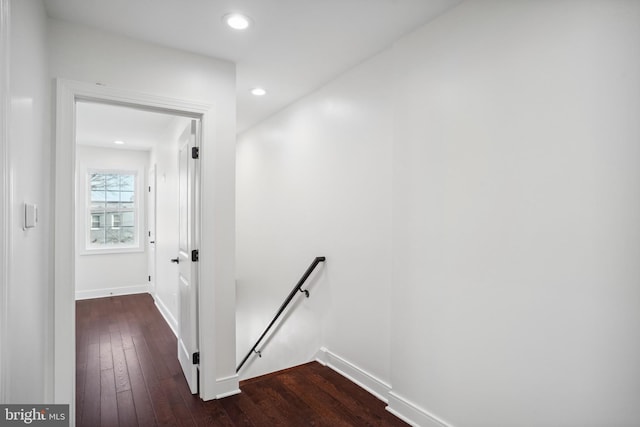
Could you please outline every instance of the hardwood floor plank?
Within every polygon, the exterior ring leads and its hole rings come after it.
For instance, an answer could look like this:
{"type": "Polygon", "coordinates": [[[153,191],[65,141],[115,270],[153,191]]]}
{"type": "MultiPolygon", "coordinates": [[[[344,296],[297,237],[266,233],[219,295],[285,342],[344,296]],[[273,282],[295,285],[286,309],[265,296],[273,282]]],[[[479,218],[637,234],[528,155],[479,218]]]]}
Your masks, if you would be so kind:
{"type": "Polygon", "coordinates": [[[107,427],[118,426],[118,411],[116,394],[115,389],[115,382],[113,369],[101,369],[100,406],[100,426],[107,427]]]}
{"type": "Polygon", "coordinates": [[[111,346],[110,333],[105,332],[100,335],[100,369],[103,370],[109,369],[113,369],[113,364],[112,351],[111,346]]]}
{"type": "Polygon", "coordinates": [[[207,416],[203,418],[196,420],[198,426],[207,425],[226,427],[234,427],[235,425],[221,405],[216,401],[215,403],[204,405],[207,412],[207,416]]]}
{"type": "MultiPolygon", "coordinates": [[[[300,401],[293,395],[288,393],[281,387],[279,387],[279,379],[272,378],[254,385],[254,392],[262,394],[259,405],[264,409],[269,406],[270,410],[276,411],[280,418],[285,419],[294,425],[301,425],[305,424],[305,420],[300,414],[297,409],[297,405],[292,404],[292,400],[300,401]]],[[[311,418],[316,418],[314,413],[311,418]]]]}
{"type": "Polygon", "coordinates": [[[301,397],[294,393],[287,386],[287,378],[291,374],[287,374],[275,381],[272,381],[270,385],[276,393],[277,392],[286,402],[291,409],[290,409],[302,423],[309,423],[313,425],[325,425],[322,416],[312,409],[301,397]]]}
{"type": "MultiPolygon", "coordinates": [[[[129,322],[125,311],[116,314],[117,319],[121,336],[122,344],[123,349],[132,348],[133,346],[133,341],[131,337],[131,332],[129,322]]],[[[123,303],[123,310],[126,310],[126,308],[123,303]]]]}
{"type": "Polygon", "coordinates": [[[111,342],[113,366],[115,377],[115,384],[116,392],[126,391],[131,389],[127,365],[121,338],[119,330],[111,333],[111,342]]]}
{"type": "Polygon", "coordinates": [[[191,392],[182,373],[175,375],[174,378],[174,384],[182,399],[185,405],[192,415],[195,420],[208,417],[208,413],[205,408],[205,405],[210,402],[204,402],[196,395],[191,394],[191,392]]]}
{"type": "MultiPolygon", "coordinates": [[[[117,402],[118,422],[121,427],[137,427],[138,425],[135,406],[133,396],[132,390],[126,390],[117,393],[117,402]]],[[[145,427],[145,425],[141,426],[145,427]]]]}
{"type": "Polygon", "coordinates": [[[78,419],[81,420],[81,425],[94,426],[99,425],[100,421],[100,410],[101,406],[100,397],[101,392],[100,357],[100,353],[99,344],[95,343],[88,346],[87,366],[85,378],[85,386],[83,392],[83,398],[82,411],[78,419]]]}
{"type": "MultiPolygon", "coordinates": [[[[76,419],[80,419],[83,410],[85,390],[88,353],[88,344],[87,335],[84,327],[81,322],[77,322],[77,327],[75,328],[81,332],[77,335],[76,350],[76,392],[77,396],[76,403],[76,419]]],[[[80,320],[86,319],[87,315],[81,312],[80,320]]]]}
{"type": "Polygon", "coordinates": [[[174,416],[171,406],[160,385],[157,383],[148,387],[149,394],[157,421],[159,426],[166,425],[175,425],[177,421],[174,416]]]}
{"type": "Polygon", "coordinates": [[[144,427],[148,426],[157,425],[154,412],[153,407],[141,369],[138,360],[135,348],[128,348],[124,350],[127,365],[137,421],[139,425],[144,427]]]}
{"type": "Polygon", "coordinates": [[[249,398],[244,394],[232,396],[220,400],[221,405],[235,426],[254,427],[261,425],[266,421],[262,418],[261,413],[251,402],[249,398]]]}
{"type": "Polygon", "coordinates": [[[86,380],[86,370],[81,367],[77,367],[76,372],[76,392],[77,396],[76,401],[76,419],[78,420],[82,415],[83,410],[84,406],[84,398],[85,392],[84,388],[86,380]]]}
{"type": "Polygon", "coordinates": [[[180,401],[181,402],[175,402],[170,404],[173,415],[177,422],[177,425],[182,426],[186,426],[193,427],[197,425],[190,412],[185,406],[184,402],[180,401]]]}
{"type": "MultiPolygon", "coordinates": [[[[171,377],[162,380],[160,384],[169,403],[173,414],[179,425],[196,426],[192,413],[188,408],[175,382],[175,377],[171,377]]],[[[177,379],[184,382],[182,378],[177,379]]]]}
{"type": "Polygon", "coordinates": [[[137,357],[147,388],[157,384],[159,380],[153,360],[153,357],[148,348],[143,336],[134,336],[133,339],[135,350],[137,357]]]}
{"type": "MultiPolygon", "coordinates": [[[[230,398],[234,399],[236,405],[255,427],[268,425],[270,419],[263,412],[254,402],[249,394],[244,392],[239,395],[233,396],[230,398]]],[[[222,403],[225,408],[228,403],[223,401],[222,403]]]]}
{"type": "MultiPolygon", "coordinates": [[[[140,345],[145,345],[148,351],[153,357],[150,358],[151,362],[155,368],[156,374],[159,380],[172,377],[172,375],[166,364],[162,355],[161,349],[156,345],[156,340],[152,331],[147,328],[143,328],[146,330],[143,336],[144,343],[140,345]]],[[[177,349],[176,352],[177,355],[177,349]]]]}

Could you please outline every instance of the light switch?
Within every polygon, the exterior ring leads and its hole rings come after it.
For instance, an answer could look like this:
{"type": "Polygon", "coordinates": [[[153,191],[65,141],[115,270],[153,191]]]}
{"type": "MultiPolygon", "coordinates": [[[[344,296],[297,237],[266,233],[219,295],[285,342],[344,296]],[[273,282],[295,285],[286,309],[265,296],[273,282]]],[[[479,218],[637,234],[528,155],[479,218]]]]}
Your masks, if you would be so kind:
{"type": "Polygon", "coordinates": [[[38,220],[37,213],[37,207],[35,204],[31,204],[25,203],[24,205],[25,209],[24,224],[24,229],[34,228],[36,225],[38,220]]]}

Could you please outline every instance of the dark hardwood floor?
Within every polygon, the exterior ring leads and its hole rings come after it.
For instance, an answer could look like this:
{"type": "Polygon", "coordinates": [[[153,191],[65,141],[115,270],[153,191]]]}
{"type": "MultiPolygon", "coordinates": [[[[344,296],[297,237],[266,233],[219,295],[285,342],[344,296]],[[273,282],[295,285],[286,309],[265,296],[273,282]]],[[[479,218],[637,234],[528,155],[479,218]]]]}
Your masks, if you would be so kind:
{"type": "Polygon", "coordinates": [[[385,404],[364,390],[330,369],[314,362],[290,369],[241,382],[241,394],[218,400],[205,402],[190,394],[176,357],[176,338],[156,308],[150,295],[142,294],[80,301],[76,302],[77,332],[77,351],[76,418],[77,426],[201,426],[403,426],[407,424],[385,411],[385,404]]]}

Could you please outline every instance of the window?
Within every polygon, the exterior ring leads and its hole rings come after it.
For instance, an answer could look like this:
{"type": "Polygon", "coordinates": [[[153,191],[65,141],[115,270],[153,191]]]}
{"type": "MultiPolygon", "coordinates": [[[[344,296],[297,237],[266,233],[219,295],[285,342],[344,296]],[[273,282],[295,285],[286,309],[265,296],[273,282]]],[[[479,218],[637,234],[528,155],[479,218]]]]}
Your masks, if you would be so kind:
{"type": "Polygon", "coordinates": [[[112,218],[112,224],[111,224],[113,229],[119,229],[121,224],[121,219],[120,214],[113,214],[111,218],[112,218]]]}
{"type": "Polygon", "coordinates": [[[88,247],[92,249],[109,249],[137,247],[138,243],[136,222],[138,207],[136,201],[136,174],[129,172],[111,172],[107,173],[90,171],[88,175],[89,187],[89,203],[88,203],[90,223],[88,247]]]}
{"type": "Polygon", "coordinates": [[[104,215],[97,214],[92,214],[91,230],[92,229],[98,229],[104,226],[104,215]]]}

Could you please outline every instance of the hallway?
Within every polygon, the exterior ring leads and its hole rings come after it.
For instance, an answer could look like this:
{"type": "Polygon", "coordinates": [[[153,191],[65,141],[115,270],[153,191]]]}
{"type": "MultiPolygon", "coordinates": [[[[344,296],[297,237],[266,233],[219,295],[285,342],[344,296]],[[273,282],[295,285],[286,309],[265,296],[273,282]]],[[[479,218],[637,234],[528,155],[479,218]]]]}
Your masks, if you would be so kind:
{"type": "MultiPolygon", "coordinates": [[[[640,89],[640,0],[531,1],[415,0],[333,2],[122,0],[0,0],[0,293],[0,404],[64,404],[78,425],[273,425],[325,423],[357,425],[393,423],[389,413],[418,426],[595,427],[639,427],[640,415],[640,89]],[[180,222],[172,194],[181,186],[177,160],[155,161],[151,155],[132,166],[78,143],[78,104],[86,102],[150,109],[201,120],[200,148],[184,155],[198,165],[200,236],[183,256],[197,261],[175,263],[180,222]],[[180,303],[175,270],[190,266],[195,271],[202,310],[197,310],[200,400],[184,391],[174,335],[180,303]],[[309,285],[310,299],[299,293],[295,308],[262,353],[235,375],[237,366],[311,259],[320,253],[330,260],[309,285]],[[127,254],[86,250],[109,229],[126,244],[133,223],[140,243],[127,254]],[[310,360],[335,369],[381,399],[355,404],[353,384],[330,385],[341,378],[310,360]],[[252,23],[244,33],[226,25],[232,11],[245,13],[252,23]],[[93,174],[105,176],[104,201],[86,185],[93,174]],[[106,186],[106,176],[116,174],[128,183],[134,171],[138,185],[106,186]],[[272,375],[241,386],[241,379],[272,375]],[[144,195],[154,181],[156,197],[144,195]]],[[[135,147],[129,136],[115,135],[105,140],[106,149],[135,147]]],[[[192,368],[193,347],[183,351],[181,367],[192,368]]]]}
{"type": "Polygon", "coordinates": [[[76,301],[77,339],[76,414],[77,426],[151,426],[155,425],[294,426],[306,425],[327,426],[356,426],[365,425],[396,426],[407,425],[383,409],[386,405],[364,390],[333,371],[314,362],[287,370],[241,382],[242,394],[206,403],[190,394],[176,357],[176,338],[154,305],[152,297],[146,293],[126,296],[76,301]]]}

